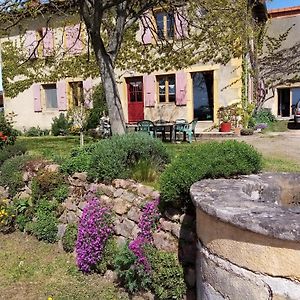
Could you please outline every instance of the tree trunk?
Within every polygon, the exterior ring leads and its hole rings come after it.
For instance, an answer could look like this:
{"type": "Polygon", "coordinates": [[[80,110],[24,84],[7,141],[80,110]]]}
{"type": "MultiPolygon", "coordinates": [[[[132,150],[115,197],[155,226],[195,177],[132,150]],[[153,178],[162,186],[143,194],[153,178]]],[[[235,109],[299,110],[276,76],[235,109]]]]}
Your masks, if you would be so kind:
{"type": "Polygon", "coordinates": [[[123,110],[116,80],[115,76],[114,69],[110,60],[105,58],[101,57],[100,62],[101,60],[101,77],[105,93],[106,100],[108,108],[109,115],[112,133],[113,134],[124,134],[126,130],[125,120],[123,110]]]}

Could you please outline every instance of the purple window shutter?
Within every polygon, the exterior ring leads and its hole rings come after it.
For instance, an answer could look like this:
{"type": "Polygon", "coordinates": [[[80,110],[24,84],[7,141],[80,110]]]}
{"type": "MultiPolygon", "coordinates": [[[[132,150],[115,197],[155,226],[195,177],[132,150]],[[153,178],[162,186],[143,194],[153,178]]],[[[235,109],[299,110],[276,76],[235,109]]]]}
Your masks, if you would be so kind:
{"type": "Polygon", "coordinates": [[[67,100],[66,85],[67,87],[66,81],[62,80],[62,81],[57,82],[56,86],[57,88],[57,95],[58,107],[59,111],[66,111],[67,109],[67,100]]]}
{"type": "Polygon", "coordinates": [[[41,102],[41,93],[40,84],[33,84],[33,89],[34,105],[34,112],[40,112],[42,111],[41,102]]]}
{"type": "Polygon", "coordinates": [[[42,31],[44,37],[43,40],[43,55],[46,56],[50,56],[53,54],[54,46],[54,37],[53,30],[49,28],[43,28],[42,31]]]}
{"type": "Polygon", "coordinates": [[[144,102],[146,107],[152,107],[155,105],[155,101],[156,93],[155,94],[156,88],[156,79],[154,75],[146,75],[143,77],[144,85],[144,102]]]}
{"type": "Polygon", "coordinates": [[[176,73],[176,105],[186,105],[187,103],[187,75],[184,71],[180,71],[176,73]]]}
{"type": "Polygon", "coordinates": [[[31,30],[27,30],[25,36],[25,41],[24,46],[27,52],[29,57],[31,58],[35,58],[38,56],[37,53],[37,48],[36,50],[37,44],[37,40],[36,31],[31,30]]]}
{"type": "Polygon", "coordinates": [[[92,92],[93,84],[92,77],[91,79],[90,77],[83,81],[83,86],[84,102],[86,107],[91,108],[92,108],[93,104],[92,97],[92,92]]]}
{"type": "Polygon", "coordinates": [[[144,45],[145,44],[150,44],[152,41],[152,34],[150,26],[151,22],[151,16],[150,14],[146,14],[141,18],[140,23],[140,27],[141,39],[144,45]]]}
{"type": "Polygon", "coordinates": [[[80,32],[80,24],[75,24],[77,25],[69,26],[65,27],[66,43],[66,47],[70,54],[79,54],[82,52],[83,46],[81,39],[80,32]]]}
{"type": "Polygon", "coordinates": [[[184,38],[188,36],[188,22],[184,15],[184,11],[182,10],[178,11],[180,12],[175,13],[175,24],[176,38],[181,39],[179,38],[184,38]]]}

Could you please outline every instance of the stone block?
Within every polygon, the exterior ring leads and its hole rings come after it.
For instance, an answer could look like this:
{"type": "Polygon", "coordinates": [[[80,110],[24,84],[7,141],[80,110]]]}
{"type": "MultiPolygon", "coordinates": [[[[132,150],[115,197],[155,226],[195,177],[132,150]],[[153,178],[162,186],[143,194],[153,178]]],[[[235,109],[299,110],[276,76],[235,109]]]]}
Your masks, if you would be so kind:
{"type": "Polygon", "coordinates": [[[132,205],[128,202],[124,200],[121,198],[117,198],[115,199],[114,200],[113,211],[118,214],[121,215],[126,214],[128,212],[132,205]]]}
{"type": "Polygon", "coordinates": [[[201,268],[202,278],[204,282],[206,282],[212,286],[214,290],[223,295],[226,299],[237,300],[243,299],[248,300],[256,299],[263,300],[270,300],[270,294],[266,285],[261,281],[260,283],[258,280],[254,281],[235,273],[231,270],[229,271],[224,268],[223,269],[220,260],[217,264],[203,256],[200,256],[201,262],[201,268]]]}
{"type": "Polygon", "coordinates": [[[164,219],[165,218],[161,218],[159,222],[160,222],[160,227],[162,230],[170,232],[172,229],[173,223],[164,219]]]}
{"type": "Polygon", "coordinates": [[[59,240],[64,236],[67,225],[65,224],[59,224],[58,227],[58,231],[57,236],[59,240]]]}
{"type": "Polygon", "coordinates": [[[71,211],[69,211],[66,216],[67,222],[68,224],[77,223],[78,221],[78,217],[75,212],[71,211]]]}
{"type": "Polygon", "coordinates": [[[132,206],[128,212],[127,215],[128,219],[129,219],[137,223],[138,223],[141,215],[141,211],[138,207],[134,206],[132,206]]]}
{"type": "Polygon", "coordinates": [[[177,252],[178,250],[178,242],[170,233],[162,232],[154,232],[153,237],[154,241],[154,245],[160,250],[168,251],[173,252],[177,252]]]}
{"type": "Polygon", "coordinates": [[[131,238],[132,232],[135,225],[136,227],[136,225],[133,221],[126,219],[121,220],[117,219],[115,222],[115,227],[114,225],[115,232],[118,236],[119,235],[123,236],[127,238],[131,238]]]}
{"type": "Polygon", "coordinates": [[[122,194],[122,199],[123,199],[131,203],[133,203],[135,199],[137,196],[134,194],[130,192],[126,191],[122,194]]]}
{"type": "Polygon", "coordinates": [[[116,199],[117,198],[121,197],[125,190],[120,188],[116,190],[115,190],[113,195],[116,199]]]}

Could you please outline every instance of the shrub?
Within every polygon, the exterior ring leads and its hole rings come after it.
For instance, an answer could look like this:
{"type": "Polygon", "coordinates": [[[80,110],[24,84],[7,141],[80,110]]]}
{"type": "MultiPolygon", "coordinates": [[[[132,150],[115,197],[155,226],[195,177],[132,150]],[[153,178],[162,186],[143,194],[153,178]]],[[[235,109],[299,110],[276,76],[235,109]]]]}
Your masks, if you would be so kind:
{"type": "Polygon", "coordinates": [[[242,129],[241,130],[241,135],[247,136],[248,135],[253,135],[254,131],[254,129],[250,128],[244,128],[242,129]]]}
{"type": "Polygon", "coordinates": [[[153,138],[146,134],[136,133],[133,133],[120,136],[113,136],[111,139],[103,140],[96,144],[91,157],[91,160],[88,172],[91,177],[97,179],[104,181],[110,181],[116,178],[130,178],[131,170],[140,160],[148,160],[156,164],[158,168],[158,171],[161,171],[166,163],[169,162],[169,155],[166,148],[160,140],[153,138]]]}
{"type": "Polygon", "coordinates": [[[258,111],[258,112],[254,114],[254,118],[257,124],[258,123],[265,123],[269,124],[275,122],[276,122],[276,118],[272,113],[270,109],[264,108],[258,111]]]}
{"type": "Polygon", "coordinates": [[[142,265],[136,263],[136,257],[133,252],[129,248],[129,244],[127,243],[122,246],[117,254],[115,259],[115,263],[116,271],[121,282],[124,286],[128,292],[133,293],[141,290],[145,290],[149,288],[150,282],[150,278],[148,273],[144,269],[142,265]]]}
{"type": "Polygon", "coordinates": [[[52,199],[55,198],[61,202],[67,197],[68,193],[68,188],[65,182],[65,180],[62,174],[57,172],[43,171],[33,178],[32,183],[32,196],[34,200],[38,200],[42,198],[52,199]]]}
{"type": "Polygon", "coordinates": [[[103,253],[101,259],[96,265],[95,269],[97,273],[103,274],[109,269],[113,269],[114,267],[114,262],[116,258],[116,256],[118,252],[118,246],[116,240],[112,237],[110,237],[107,241],[103,250],[103,253]]]}
{"type": "Polygon", "coordinates": [[[243,142],[231,141],[226,141],[221,143],[215,142],[211,142],[194,146],[188,149],[177,157],[174,160],[161,175],[160,180],[161,202],[163,207],[171,203],[175,206],[182,207],[190,202],[189,191],[192,184],[204,178],[212,178],[227,177],[260,172],[262,164],[261,155],[251,146],[243,142]]]}
{"type": "Polygon", "coordinates": [[[26,148],[23,144],[16,144],[12,145],[9,145],[5,147],[5,148],[0,151],[0,166],[2,165],[4,161],[10,158],[21,155],[25,153],[27,149],[26,148]]]}
{"type": "Polygon", "coordinates": [[[92,145],[88,145],[78,148],[72,149],[71,153],[70,158],[64,161],[61,166],[61,171],[70,174],[72,174],[76,172],[83,172],[88,170],[91,163],[91,160],[92,154],[97,144],[90,144],[92,145]]]}
{"type": "Polygon", "coordinates": [[[10,196],[15,196],[19,189],[23,187],[24,185],[22,177],[22,170],[25,166],[28,161],[32,159],[32,157],[28,156],[16,156],[5,161],[0,168],[1,173],[0,180],[0,185],[8,187],[10,196]]]}
{"type": "MultiPolygon", "coordinates": [[[[115,136],[110,139],[102,140],[95,144],[86,146],[80,149],[73,150],[70,158],[66,160],[61,167],[62,171],[66,172],[70,174],[76,172],[88,172],[89,176],[92,178],[104,181],[110,181],[116,178],[128,178],[134,174],[136,170],[132,171],[134,166],[144,161],[153,168],[156,167],[156,173],[162,170],[165,164],[169,162],[169,155],[165,146],[160,140],[153,138],[146,134],[138,133],[132,133],[119,136],[115,136]]],[[[152,168],[151,173],[154,172],[152,168]]]]}
{"type": "Polygon", "coordinates": [[[8,233],[13,231],[14,229],[14,225],[15,213],[13,208],[10,204],[8,199],[0,199],[0,232],[4,233],[8,233]]]}
{"type": "Polygon", "coordinates": [[[83,211],[83,213],[79,223],[78,235],[76,243],[77,264],[80,270],[86,273],[90,272],[95,270],[97,264],[101,259],[105,245],[108,239],[111,235],[113,231],[113,224],[112,219],[111,212],[108,208],[101,205],[99,199],[93,196],[88,202],[83,211]]]}
{"type": "Polygon", "coordinates": [[[7,145],[14,144],[14,143],[16,139],[17,133],[13,128],[12,123],[9,119],[5,117],[4,113],[0,113],[0,149],[7,145]]]}
{"type": "Polygon", "coordinates": [[[51,126],[51,129],[52,135],[56,136],[61,135],[67,135],[69,131],[69,129],[71,125],[66,117],[62,112],[58,117],[53,118],[53,122],[51,126]]]}
{"type": "Polygon", "coordinates": [[[63,249],[67,252],[73,252],[74,250],[77,238],[78,226],[75,224],[68,224],[64,235],[62,239],[62,241],[63,249]]]}
{"type": "Polygon", "coordinates": [[[33,217],[34,212],[33,208],[33,204],[31,198],[28,198],[24,199],[18,199],[14,200],[14,207],[16,215],[16,223],[17,227],[20,231],[24,231],[25,227],[26,227],[27,223],[31,222],[33,217]]]}
{"type": "Polygon", "coordinates": [[[174,299],[182,299],[186,292],[186,285],[184,281],[184,276],[182,267],[179,263],[177,259],[175,254],[166,252],[164,251],[160,251],[151,246],[145,248],[146,255],[151,265],[151,276],[150,285],[156,297],[161,300],[174,299]]]}
{"type": "Polygon", "coordinates": [[[91,129],[95,128],[99,125],[100,121],[100,117],[105,113],[106,116],[108,113],[108,111],[105,96],[104,89],[102,84],[99,84],[94,90],[92,97],[93,101],[93,107],[90,111],[90,113],[87,122],[87,129],[91,129]]]}
{"type": "Polygon", "coordinates": [[[57,203],[53,201],[49,201],[46,199],[42,199],[38,204],[36,208],[35,218],[37,219],[33,222],[30,222],[26,227],[27,230],[34,235],[40,240],[47,241],[45,242],[53,243],[57,241],[58,225],[58,220],[56,216],[57,203]]]}

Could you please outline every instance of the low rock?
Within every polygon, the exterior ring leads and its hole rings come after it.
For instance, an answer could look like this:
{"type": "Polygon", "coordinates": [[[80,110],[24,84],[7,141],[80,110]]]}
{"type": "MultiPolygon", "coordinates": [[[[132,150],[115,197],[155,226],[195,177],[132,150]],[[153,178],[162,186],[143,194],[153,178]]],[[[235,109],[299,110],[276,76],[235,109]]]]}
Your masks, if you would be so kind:
{"type": "Polygon", "coordinates": [[[80,203],[79,201],[78,208],[81,210],[83,210],[87,204],[87,202],[85,201],[81,201],[80,203]]]}
{"type": "Polygon", "coordinates": [[[126,214],[128,212],[132,205],[128,202],[124,200],[121,198],[117,198],[113,201],[115,202],[113,207],[113,211],[118,214],[121,215],[126,214]]]}
{"type": "Polygon", "coordinates": [[[127,219],[119,220],[118,218],[115,222],[115,231],[117,235],[121,235],[127,238],[130,238],[133,230],[134,226],[136,226],[134,222],[127,219]]]}
{"type": "Polygon", "coordinates": [[[124,179],[114,179],[112,183],[114,187],[118,189],[118,188],[127,189],[131,186],[132,182],[124,179]]]}
{"type": "Polygon", "coordinates": [[[126,245],[127,239],[125,237],[121,236],[117,236],[116,238],[116,242],[119,247],[124,245],[125,243],[126,245]]]}
{"type": "Polygon", "coordinates": [[[60,168],[61,167],[57,164],[50,164],[52,165],[47,165],[45,166],[45,170],[49,172],[57,172],[55,173],[59,172],[60,168]]]}
{"type": "Polygon", "coordinates": [[[104,278],[110,282],[114,283],[118,281],[118,277],[117,273],[111,270],[107,270],[104,275],[104,278]]]}
{"type": "Polygon", "coordinates": [[[87,172],[80,172],[82,173],[77,172],[73,174],[72,178],[76,180],[81,180],[79,181],[86,182],[87,180],[87,172]]]}
{"type": "Polygon", "coordinates": [[[67,223],[70,224],[77,223],[78,221],[78,217],[75,212],[71,211],[70,211],[66,213],[68,214],[66,216],[67,220],[67,223]]]}
{"type": "Polygon", "coordinates": [[[168,233],[164,232],[156,232],[153,234],[154,244],[159,250],[161,250],[173,252],[177,252],[178,250],[178,241],[168,233]]]}
{"type": "Polygon", "coordinates": [[[5,187],[0,186],[0,198],[8,198],[9,197],[9,193],[8,193],[7,189],[3,188],[5,187]]]}
{"type": "Polygon", "coordinates": [[[110,186],[101,183],[96,185],[96,191],[100,193],[101,194],[105,195],[109,197],[113,197],[115,191],[114,187],[110,186]]]}
{"type": "Polygon", "coordinates": [[[63,235],[64,236],[66,229],[67,225],[65,224],[59,224],[58,227],[58,232],[57,234],[58,240],[62,239],[63,235]]]}
{"type": "Polygon", "coordinates": [[[141,212],[140,209],[134,206],[132,206],[128,212],[127,215],[128,218],[133,221],[137,223],[137,221],[138,223],[141,216],[141,212]]]}
{"type": "Polygon", "coordinates": [[[160,227],[162,230],[170,232],[172,229],[173,223],[164,219],[165,218],[161,218],[159,222],[160,223],[160,227]]]}
{"type": "Polygon", "coordinates": [[[21,200],[22,199],[26,199],[31,197],[31,193],[30,195],[27,191],[23,191],[19,193],[18,193],[16,197],[16,198],[21,200]]]}
{"type": "Polygon", "coordinates": [[[126,191],[122,194],[122,199],[123,199],[131,203],[133,203],[136,197],[136,195],[130,192],[126,191]]]}
{"type": "Polygon", "coordinates": [[[181,224],[177,223],[172,223],[172,226],[171,231],[173,235],[177,238],[179,238],[181,235],[181,224]]]}
{"type": "Polygon", "coordinates": [[[125,190],[120,188],[116,190],[113,195],[116,199],[117,198],[121,197],[125,190]]]}
{"type": "Polygon", "coordinates": [[[63,204],[64,207],[69,211],[75,211],[77,210],[77,206],[73,203],[72,198],[67,198],[63,204]]]}
{"type": "Polygon", "coordinates": [[[67,213],[65,210],[63,213],[59,218],[60,219],[58,219],[60,223],[66,224],[68,222],[67,217],[67,213]]]}
{"type": "Polygon", "coordinates": [[[142,185],[140,185],[137,187],[137,191],[138,195],[143,196],[151,196],[152,193],[154,189],[151,187],[146,186],[142,185]]]}

